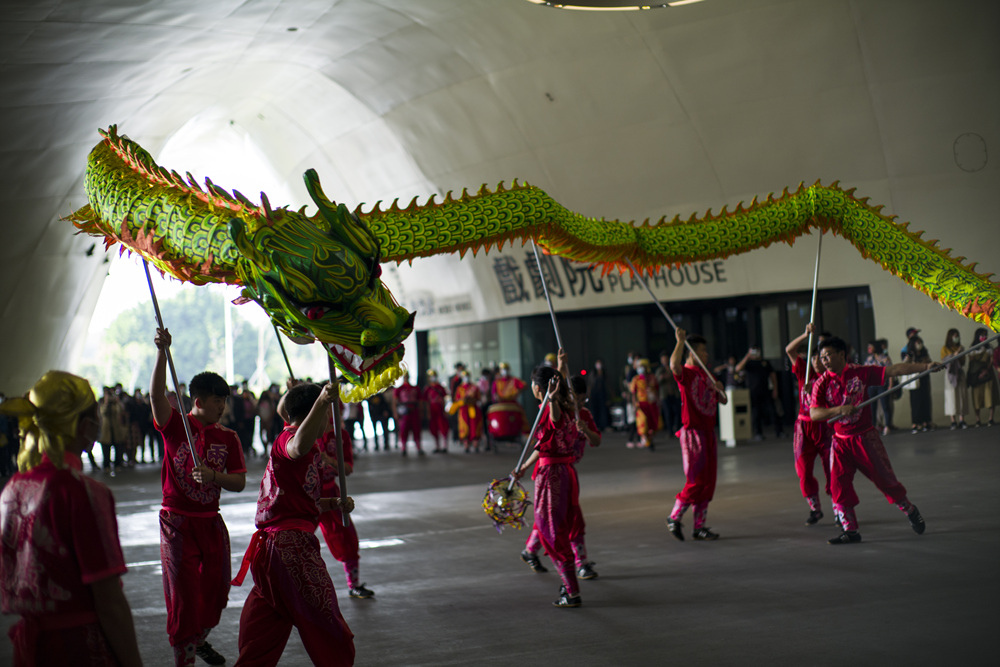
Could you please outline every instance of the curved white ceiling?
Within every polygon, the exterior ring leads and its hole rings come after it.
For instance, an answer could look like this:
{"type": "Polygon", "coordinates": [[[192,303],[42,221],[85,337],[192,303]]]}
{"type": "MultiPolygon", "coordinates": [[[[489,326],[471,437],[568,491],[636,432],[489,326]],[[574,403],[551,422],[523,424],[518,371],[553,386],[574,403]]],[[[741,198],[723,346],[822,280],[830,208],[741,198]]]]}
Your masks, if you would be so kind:
{"type": "MultiPolygon", "coordinates": [[[[86,155],[98,139],[96,129],[114,123],[155,155],[190,120],[239,128],[259,147],[297,200],[273,204],[307,204],[299,176],[309,166],[319,170],[327,195],[353,205],[526,178],[569,208],[594,216],[642,219],[715,208],[806,181],[845,181],[1000,274],[1000,261],[983,247],[1000,247],[995,215],[998,172],[995,163],[970,173],[956,162],[956,139],[969,132],[982,137],[988,150],[1000,138],[1000,4],[986,0],[713,0],[678,8],[624,13],[560,11],[520,0],[164,1],[97,0],[4,2],[0,3],[0,194],[7,242],[0,249],[0,346],[6,356],[0,390],[19,392],[47,368],[66,363],[85,329],[106,270],[101,253],[85,254],[93,239],[73,236],[70,225],[58,219],[84,203],[82,180],[86,155]],[[953,217],[974,226],[956,235],[953,217]]],[[[473,268],[444,257],[423,267],[472,280],[473,268]]],[[[416,267],[400,269],[400,283],[421,282],[416,267]]]]}

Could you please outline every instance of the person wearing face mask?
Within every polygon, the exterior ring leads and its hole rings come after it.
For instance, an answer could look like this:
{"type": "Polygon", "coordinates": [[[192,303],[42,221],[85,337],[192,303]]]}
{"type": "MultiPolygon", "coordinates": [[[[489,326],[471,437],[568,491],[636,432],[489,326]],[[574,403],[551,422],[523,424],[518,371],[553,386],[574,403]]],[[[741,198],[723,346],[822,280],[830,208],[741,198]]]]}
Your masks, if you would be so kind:
{"type": "Polygon", "coordinates": [[[650,371],[650,363],[648,359],[640,359],[637,365],[637,374],[630,383],[630,392],[636,408],[636,430],[639,437],[638,447],[652,449],[654,445],[653,440],[655,433],[662,428],[662,418],[659,408],[659,389],[655,378],[650,371]]]}
{"type": "MultiPolygon", "coordinates": [[[[915,383],[910,384],[909,398],[911,407],[912,433],[929,431],[932,426],[932,414],[930,376],[924,376],[915,383]]],[[[907,363],[931,363],[931,358],[921,337],[915,334],[909,340],[907,345],[904,349],[906,353],[902,360],[907,363]]]]}
{"type": "Polygon", "coordinates": [[[493,401],[497,403],[504,402],[517,402],[519,393],[526,387],[524,382],[519,378],[510,373],[510,365],[506,362],[499,363],[499,372],[493,381],[492,386],[492,395],[493,401]]]}
{"type": "MultiPolygon", "coordinates": [[[[968,364],[967,383],[970,387],[972,410],[976,418],[975,427],[982,426],[981,416],[983,409],[987,411],[987,426],[994,426],[995,407],[1000,403],[1000,387],[993,362],[994,352],[988,344],[968,354],[968,364]]],[[[980,327],[974,332],[973,345],[979,344],[988,338],[990,332],[985,328],[980,327]]]]}
{"type": "Polygon", "coordinates": [[[424,389],[421,397],[427,413],[429,431],[434,439],[435,445],[434,453],[447,453],[449,425],[445,409],[445,404],[448,397],[448,390],[439,382],[437,372],[430,369],[427,373],[427,384],[424,389]]]}
{"type": "Polygon", "coordinates": [[[944,391],[944,411],[946,416],[950,417],[952,430],[968,428],[964,417],[968,410],[968,396],[965,367],[966,360],[964,357],[954,361],[950,359],[965,350],[960,341],[960,335],[957,329],[951,328],[947,333],[945,343],[941,351],[941,362],[946,365],[946,379],[944,391]]]}
{"type": "Polygon", "coordinates": [[[622,370],[620,378],[620,393],[625,409],[625,421],[627,428],[627,448],[633,448],[638,438],[635,420],[637,407],[630,390],[632,380],[637,374],[638,355],[630,350],[627,355],[626,365],[622,370]]]}
{"type": "Polygon", "coordinates": [[[525,420],[523,410],[518,400],[519,395],[526,385],[521,379],[511,374],[509,363],[501,362],[491,384],[488,393],[492,400],[491,404],[483,407],[487,417],[488,428],[492,438],[503,440],[520,437],[525,425],[525,420]]]}
{"type": "Polygon", "coordinates": [[[474,449],[477,454],[479,450],[479,443],[482,433],[482,417],[480,407],[480,391],[477,385],[471,381],[469,372],[463,368],[461,375],[461,383],[457,388],[455,394],[455,403],[457,407],[459,441],[463,445],[465,453],[469,453],[474,449]]]}
{"type": "Polygon", "coordinates": [[[783,438],[783,430],[782,419],[778,416],[775,404],[779,396],[777,377],[774,369],[768,360],[762,357],[761,347],[753,346],[736,366],[736,372],[744,374],[750,395],[751,411],[751,421],[754,433],[753,440],[764,440],[763,424],[767,422],[774,425],[776,438],[783,438]]]}

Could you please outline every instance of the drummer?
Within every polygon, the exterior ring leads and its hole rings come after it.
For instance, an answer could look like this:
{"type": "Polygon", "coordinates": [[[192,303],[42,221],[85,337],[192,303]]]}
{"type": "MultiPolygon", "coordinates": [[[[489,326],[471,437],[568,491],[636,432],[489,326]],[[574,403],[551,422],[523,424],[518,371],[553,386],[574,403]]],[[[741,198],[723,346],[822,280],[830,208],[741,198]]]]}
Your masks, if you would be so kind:
{"type": "Polygon", "coordinates": [[[519,394],[527,385],[519,378],[510,374],[510,365],[506,362],[499,363],[499,373],[494,380],[492,386],[492,398],[494,403],[517,403],[519,394]]]}

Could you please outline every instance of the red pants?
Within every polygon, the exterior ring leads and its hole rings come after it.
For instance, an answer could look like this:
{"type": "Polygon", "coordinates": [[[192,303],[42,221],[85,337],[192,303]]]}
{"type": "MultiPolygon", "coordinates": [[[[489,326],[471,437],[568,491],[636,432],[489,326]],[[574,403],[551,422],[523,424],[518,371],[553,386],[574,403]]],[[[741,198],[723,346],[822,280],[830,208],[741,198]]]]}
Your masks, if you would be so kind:
{"type": "Polygon", "coordinates": [[[414,410],[405,415],[401,415],[399,423],[397,427],[399,442],[405,451],[407,441],[411,439],[415,442],[418,450],[421,450],[420,437],[421,425],[419,412],[414,410]]]}
{"type": "Polygon", "coordinates": [[[703,504],[712,500],[716,484],[717,472],[717,442],[714,430],[701,430],[682,427],[677,433],[682,451],[683,468],[686,480],[685,485],[675,499],[685,504],[703,504]]]}
{"type": "Polygon", "coordinates": [[[658,404],[650,402],[639,402],[636,412],[636,425],[637,433],[641,436],[652,436],[654,433],[662,428],[662,420],[658,404]]]}
{"type": "Polygon", "coordinates": [[[831,486],[834,508],[839,513],[848,512],[860,502],[852,484],[855,472],[859,471],[873,482],[878,489],[884,493],[889,502],[898,505],[908,503],[906,489],[896,478],[883,445],[876,430],[872,428],[859,435],[846,437],[834,436],[831,455],[831,486]]]}
{"type": "Polygon", "coordinates": [[[795,470],[800,481],[800,486],[803,497],[808,498],[818,496],[818,482],[813,474],[814,463],[816,458],[820,458],[826,479],[825,491],[827,495],[831,494],[830,452],[832,432],[829,426],[825,423],[802,419],[797,419],[793,429],[793,442],[795,470]]]}
{"type": "Polygon", "coordinates": [[[579,510],[579,490],[577,474],[574,467],[568,463],[544,464],[540,462],[533,475],[535,483],[534,496],[534,527],[537,531],[546,555],[553,560],[570,595],[574,595],[579,591],[574,566],[574,553],[571,542],[571,536],[583,536],[582,514],[579,510]]]}
{"type": "MultiPolygon", "coordinates": [[[[359,559],[359,541],[353,520],[348,514],[348,526],[343,526],[343,514],[339,511],[322,512],[319,516],[319,524],[323,537],[335,559],[342,563],[352,563],[356,565],[359,559]]],[[[322,492],[323,497],[340,497],[339,485],[333,482],[323,484],[322,492]]]]}
{"type": "MultiPolygon", "coordinates": [[[[339,510],[321,513],[319,519],[319,525],[325,541],[335,559],[343,564],[347,581],[349,587],[357,587],[360,583],[359,578],[359,541],[355,525],[352,518],[348,514],[348,525],[344,527],[342,514],[339,510]]],[[[322,497],[340,497],[339,487],[334,481],[323,484],[322,497]]]]}
{"type": "Polygon", "coordinates": [[[177,646],[198,642],[219,622],[222,611],[227,605],[231,577],[230,546],[229,535],[221,515],[209,517],[192,517],[161,509],[159,514],[161,551],[164,590],[167,610],[167,629],[170,645],[177,646]]]}
{"type": "Polygon", "coordinates": [[[319,551],[319,543],[315,535],[301,530],[289,529],[266,533],[250,565],[254,580],[254,586],[245,602],[240,621],[238,666],[277,665],[294,624],[313,664],[318,666],[343,667],[353,665],[355,654],[353,635],[340,612],[333,585],[319,551]]]}
{"type": "Polygon", "coordinates": [[[449,431],[449,426],[447,418],[443,410],[444,409],[436,411],[432,409],[429,413],[429,432],[436,438],[440,436],[447,436],[449,431]]]}

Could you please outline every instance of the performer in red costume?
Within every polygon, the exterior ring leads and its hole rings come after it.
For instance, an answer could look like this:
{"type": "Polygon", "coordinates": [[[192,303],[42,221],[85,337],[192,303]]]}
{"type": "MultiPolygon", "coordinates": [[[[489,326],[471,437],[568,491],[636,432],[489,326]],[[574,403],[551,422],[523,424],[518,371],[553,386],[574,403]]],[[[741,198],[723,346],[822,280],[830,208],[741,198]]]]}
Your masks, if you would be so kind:
{"type": "Polygon", "coordinates": [[[694,505],[694,526],[693,539],[698,540],[716,540],[719,536],[704,525],[707,517],[707,508],[714,495],[717,472],[717,441],[715,431],[715,421],[718,403],[728,401],[722,392],[722,385],[697,364],[692,353],[688,351],[686,363],[682,363],[686,340],[705,366],[709,363],[706,339],[699,336],[688,337],[684,329],[676,328],[676,344],[670,359],[670,367],[681,391],[682,407],[682,427],[677,433],[681,446],[686,484],[676,498],[675,505],[666,523],[671,534],[677,539],[683,541],[681,518],[690,505],[694,505]]]}
{"type": "Polygon", "coordinates": [[[532,390],[536,398],[541,401],[547,391],[550,400],[539,417],[535,450],[522,466],[511,473],[518,479],[537,461],[538,465],[532,474],[535,482],[534,501],[534,526],[537,530],[546,554],[552,559],[563,583],[558,598],[553,604],[559,607],[578,607],[582,604],[575,568],[571,538],[576,522],[581,518],[574,508],[578,506],[579,487],[576,472],[572,464],[576,458],[578,432],[573,419],[574,405],[563,379],[555,368],[548,366],[538,366],[532,376],[532,390]]]}
{"type": "Polygon", "coordinates": [[[829,539],[830,544],[860,543],[861,539],[854,508],[860,502],[853,486],[854,473],[858,471],[870,479],[889,501],[906,514],[913,530],[918,534],[924,533],[925,523],[917,507],[909,502],[905,488],[896,478],[877,430],[872,423],[870,409],[858,410],[857,405],[867,399],[868,387],[882,387],[887,377],[918,373],[934,367],[944,368],[938,363],[911,362],[895,364],[887,367],[855,365],[847,362],[847,344],[835,336],[820,342],[820,359],[827,370],[817,381],[812,391],[810,417],[817,422],[835,418],[831,460],[831,487],[834,508],[843,531],[839,536],[829,539]]]}
{"type": "Polygon", "coordinates": [[[0,496],[0,600],[3,614],[21,614],[21,619],[9,631],[14,651],[14,667],[33,667],[37,665],[141,665],[131,612],[120,582],[126,569],[118,535],[113,496],[107,487],[82,473],[81,453],[89,451],[100,431],[100,413],[91,387],[85,379],[60,371],[49,371],[35,385],[25,398],[10,399],[0,406],[0,412],[20,419],[22,440],[18,461],[20,472],[11,477],[0,496]]]}
{"type": "MultiPolygon", "coordinates": [[[[578,416],[576,420],[577,438],[575,446],[575,455],[574,466],[581,460],[588,445],[595,447],[600,446],[601,436],[591,413],[586,407],[587,397],[587,383],[581,375],[571,377],[570,383],[578,416]]],[[[585,523],[578,495],[572,510],[576,516],[573,520],[570,535],[570,544],[573,551],[576,570],[578,579],[588,580],[597,578],[598,574],[594,568],[594,563],[588,560],[585,539],[585,523]]],[[[536,552],[542,545],[540,534],[537,528],[533,527],[532,531],[521,554],[521,558],[537,573],[543,573],[548,571],[540,562],[536,552]]]]}
{"type": "Polygon", "coordinates": [[[447,441],[449,429],[448,421],[445,411],[445,403],[448,396],[448,390],[439,382],[437,373],[430,369],[427,373],[427,384],[423,390],[422,401],[426,407],[429,430],[435,442],[433,453],[447,453],[447,441]]]}
{"type": "Polygon", "coordinates": [[[254,585],[245,603],[240,619],[238,667],[272,666],[278,663],[293,626],[297,628],[306,651],[314,665],[336,667],[353,665],[355,653],[353,634],[340,612],[333,585],[321,555],[315,533],[321,512],[353,509],[353,501],[322,497],[322,451],[317,442],[332,419],[330,405],[336,398],[334,385],[300,384],[289,389],[279,406],[279,414],[287,415],[288,424],[275,441],[261,483],[255,523],[258,529],[251,541],[233,585],[241,585],[248,569],[253,573],[254,585]]]}
{"type": "Polygon", "coordinates": [[[462,370],[462,382],[455,391],[455,407],[458,413],[458,433],[460,442],[464,445],[464,452],[469,454],[474,446],[476,454],[479,450],[479,444],[482,433],[483,420],[480,405],[480,392],[478,387],[470,381],[469,371],[462,370]]]}
{"type": "Polygon", "coordinates": [[[194,404],[184,417],[169,403],[166,393],[167,349],[172,341],[167,329],[157,329],[155,340],[157,355],[150,383],[150,399],[155,428],[163,435],[164,455],[161,476],[163,499],[159,516],[164,590],[167,609],[167,630],[177,666],[193,665],[195,654],[212,665],[224,664],[225,659],[206,642],[207,634],[217,625],[227,604],[231,576],[230,543],[228,531],[219,511],[221,489],[238,492],[245,488],[246,468],[240,440],[234,431],[219,425],[230,391],[228,383],[216,373],[203,372],[191,379],[188,389],[194,404]],[[182,419],[188,420],[201,466],[194,467],[182,419]]]}
{"type": "Polygon", "coordinates": [[[397,426],[397,431],[402,452],[402,456],[407,456],[407,441],[412,437],[419,455],[424,456],[420,439],[421,431],[420,401],[421,393],[420,387],[410,384],[409,372],[404,372],[402,384],[393,390],[393,416],[397,426]]]}
{"type": "Polygon", "coordinates": [[[499,363],[499,375],[494,379],[492,387],[492,398],[495,403],[502,402],[509,402],[516,403],[520,393],[526,386],[524,382],[519,378],[510,374],[510,365],[506,362],[499,363]]]}
{"type": "Polygon", "coordinates": [[[640,438],[639,447],[644,448],[654,448],[653,438],[656,432],[662,428],[662,418],[659,408],[659,388],[654,376],[650,371],[650,364],[648,359],[641,359],[638,364],[637,375],[630,381],[630,389],[636,409],[636,429],[640,438]]]}
{"type": "MultiPolygon", "coordinates": [[[[335,559],[343,565],[351,598],[366,599],[374,597],[374,593],[359,581],[359,541],[353,518],[349,517],[345,527],[342,514],[337,511],[326,511],[319,515],[319,524],[323,537],[335,559]]],[[[321,439],[323,452],[322,481],[322,497],[339,498],[341,494],[338,482],[339,475],[335,439],[335,432],[331,425],[321,439]]],[[[341,435],[345,467],[345,475],[349,476],[353,471],[352,439],[341,424],[341,435]]]]}
{"type": "Polygon", "coordinates": [[[809,506],[811,512],[805,523],[809,526],[815,525],[824,516],[821,509],[818,482],[813,474],[814,460],[820,458],[826,480],[825,491],[827,495],[831,495],[830,453],[832,430],[826,422],[815,422],[810,417],[811,392],[817,378],[824,373],[825,369],[819,360],[818,352],[811,352],[805,356],[801,356],[798,351],[802,345],[814,331],[814,325],[809,322],[804,333],[790,342],[786,348],[786,354],[792,363],[792,371],[798,381],[799,391],[799,414],[793,430],[794,461],[796,473],[800,481],[801,491],[809,506]],[[807,363],[813,363],[808,385],[806,383],[806,375],[807,363]]]}

